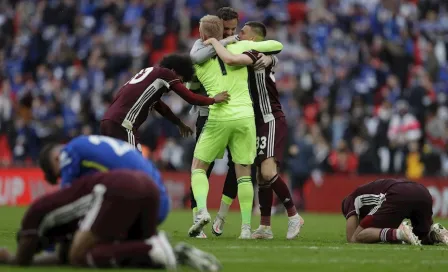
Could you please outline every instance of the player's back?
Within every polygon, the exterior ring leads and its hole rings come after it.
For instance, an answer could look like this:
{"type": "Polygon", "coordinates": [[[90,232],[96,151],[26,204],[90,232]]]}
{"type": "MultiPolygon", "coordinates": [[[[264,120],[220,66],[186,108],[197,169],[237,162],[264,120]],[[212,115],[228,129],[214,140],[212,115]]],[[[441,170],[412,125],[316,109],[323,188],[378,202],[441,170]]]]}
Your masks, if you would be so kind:
{"type": "Polygon", "coordinates": [[[126,128],[131,130],[137,128],[146,120],[148,112],[153,105],[159,100],[163,94],[169,90],[168,88],[173,81],[179,81],[173,72],[167,69],[159,67],[149,67],[144,69],[143,69],[122,86],[110,107],[104,115],[103,120],[109,120],[114,121],[126,128]]]}
{"type": "Polygon", "coordinates": [[[351,194],[346,198],[349,202],[353,202],[353,204],[357,214],[362,218],[367,215],[370,211],[387,199],[387,193],[389,189],[393,186],[397,184],[404,183],[412,183],[414,182],[404,180],[396,179],[379,179],[361,186],[360,186],[351,194]]]}
{"type": "Polygon", "coordinates": [[[129,144],[123,141],[105,136],[91,135],[89,136],[80,136],[76,138],[64,147],[63,152],[67,152],[67,156],[72,160],[78,161],[76,162],[80,164],[79,176],[97,171],[105,171],[117,169],[126,169],[143,171],[149,175],[157,185],[162,193],[166,193],[166,189],[162,181],[160,173],[156,167],[129,144]]]}
{"type": "MultiPolygon", "coordinates": [[[[255,70],[250,66],[248,67],[249,79],[249,89],[254,105],[255,116],[257,123],[266,123],[276,118],[284,117],[285,116],[280,102],[279,93],[276,87],[275,78],[273,70],[274,63],[273,65],[264,69],[255,70]]],[[[258,56],[259,52],[253,50],[248,53],[258,56]]]]}
{"type": "Polygon", "coordinates": [[[409,181],[397,179],[380,179],[373,181],[364,185],[360,186],[351,194],[357,197],[362,195],[383,194],[387,193],[388,189],[392,186],[398,183],[407,182],[411,182],[409,181]]]}

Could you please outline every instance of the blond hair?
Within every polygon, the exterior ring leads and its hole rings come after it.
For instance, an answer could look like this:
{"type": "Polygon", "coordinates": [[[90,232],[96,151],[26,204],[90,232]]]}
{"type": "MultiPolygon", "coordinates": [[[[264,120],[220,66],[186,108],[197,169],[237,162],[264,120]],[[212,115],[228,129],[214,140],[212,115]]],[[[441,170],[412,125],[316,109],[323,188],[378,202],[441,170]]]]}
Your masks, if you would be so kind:
{"type": "Polygon", "coordinates": [[[212,38],[221,39],[223,35],[223,25],[222,21],[218,16],[210,15],[206,15],[200,19],[200,32],[204,35],[206,39],[212,38]]]}

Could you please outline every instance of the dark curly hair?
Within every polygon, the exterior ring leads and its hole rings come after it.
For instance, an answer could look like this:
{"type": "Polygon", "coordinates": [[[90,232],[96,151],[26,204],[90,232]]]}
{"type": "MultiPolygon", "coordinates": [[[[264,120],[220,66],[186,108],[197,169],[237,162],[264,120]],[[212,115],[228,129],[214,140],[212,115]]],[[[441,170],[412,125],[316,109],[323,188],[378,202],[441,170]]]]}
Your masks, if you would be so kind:
{"type": "Polygon", "coordinates": [[[221,7],[223,8],[219,8],[217,12],[217,16],[221,19],[225,21],[236,19],[238,20],[238,14],[235,9],[234,9],[230,7],[221,7]]]}
{"type": "Polygon", "coordinates": [[[173,70],[177,75],[182,77],[184,82],[187,82],[192,80],[195,71],[194,68],[193,64],[189,56],[185,55],[175,54],[171,54],[167,56],[166,56],[162,59],[159,66],[168,69],[173,70]]]}

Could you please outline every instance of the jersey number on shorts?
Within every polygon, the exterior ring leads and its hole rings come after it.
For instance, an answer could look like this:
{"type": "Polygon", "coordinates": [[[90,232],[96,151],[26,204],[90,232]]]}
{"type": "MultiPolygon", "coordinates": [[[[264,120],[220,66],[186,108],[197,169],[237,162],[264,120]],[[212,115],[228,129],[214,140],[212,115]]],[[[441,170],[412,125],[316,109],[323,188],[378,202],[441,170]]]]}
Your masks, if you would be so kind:
{"type": "Polygon", "coordinates": [[[125,85],[128,84],[135,84],[139,83],[145,79],[153,70],[153,67],[149,67],[149,68],[142,69],[140,72],[135,75],[132,79],[128,81],[125,85]]]}
{"type": "Polygon", "coordinates": [[[110,138],[102,136],[89,136],[89,141],[93,144],[98,145],[102,143],[109,145],[116,154],[121,157],[130,151],[134,150],[133,146],[129,144],[124,142],[122,143],[110,138]]]}
{"type": "Polygon", "coordinates": [[[256,149],[264,149],[266,148],[266,144],[267,138],[264,136],[260,137],[257,137],[256,140],[256,149]]]}

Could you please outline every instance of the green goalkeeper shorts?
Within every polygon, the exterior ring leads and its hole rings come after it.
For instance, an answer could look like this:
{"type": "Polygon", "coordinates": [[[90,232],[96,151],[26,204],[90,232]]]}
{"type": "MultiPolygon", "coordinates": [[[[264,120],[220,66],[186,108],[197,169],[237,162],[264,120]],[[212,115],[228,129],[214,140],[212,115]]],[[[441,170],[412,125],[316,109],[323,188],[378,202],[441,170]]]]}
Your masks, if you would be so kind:
{"type": "Polygon", "coordinates": [[[208,120],[203,129],[195,148],[194,155],[195,158],[210,164],[216,159],[222,159],[225,152],[226,147],[228,147],[230,151],[235,164],[249,165],[253,164],[256,154],[256,131],[254,117],[249,117],[243,119],[228,121],[222,121],[208,120]]]}

